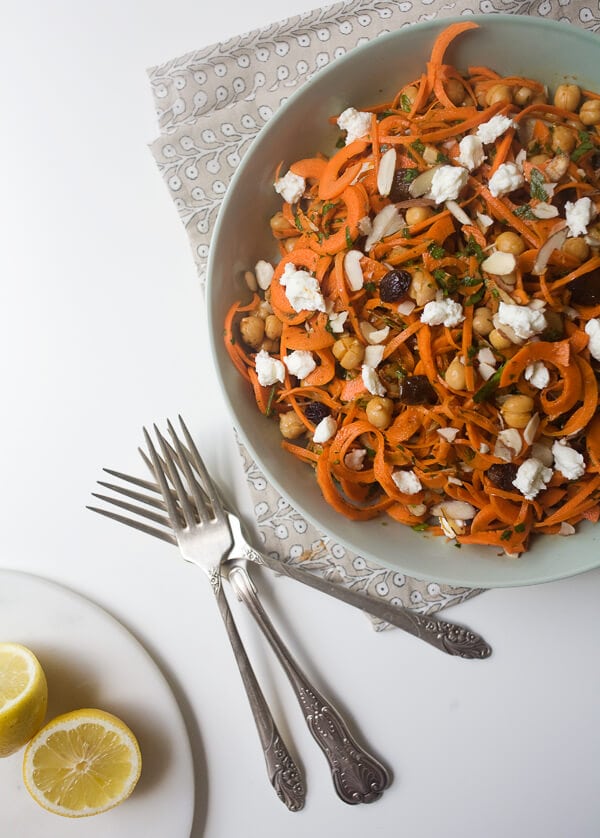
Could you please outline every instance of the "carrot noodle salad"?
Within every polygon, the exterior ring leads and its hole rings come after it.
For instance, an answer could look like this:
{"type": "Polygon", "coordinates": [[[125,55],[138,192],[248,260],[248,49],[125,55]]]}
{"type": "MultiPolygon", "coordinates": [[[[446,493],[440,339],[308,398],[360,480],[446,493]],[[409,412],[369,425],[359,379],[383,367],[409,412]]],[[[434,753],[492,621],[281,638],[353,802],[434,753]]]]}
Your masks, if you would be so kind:
{"type": "Polygon", "coordinates": [[[386,514],[404,525],[450,538],[459,544],[491,545],[514,557],[526,551],[533,533],[570,535],[584,518],[596,523],[600,515],[600,420],[598,390],[600,367],[600,95],[573,84],[560,84],[551,96],[541,82],[516,76],[504,77],[482,65],[463,73],[443,61],[452,39],[478,24],[465,22],[448,26],[435,41],[424,74],[398,91],[393,101],[362,111],[350,107],[334,118],[342,135],[331,158],[320,154],[274,171],[274,187],[284,203],[269,223],[282,257],[276,266],[262,260],[244,277],[254,294],[250,304],[234,303],[225,320],[225,343],[232,362],[252,387],[259,411],[278,420],[284,449],[314,468],[322,496],[337,511],[355,521],[386,514]]]}

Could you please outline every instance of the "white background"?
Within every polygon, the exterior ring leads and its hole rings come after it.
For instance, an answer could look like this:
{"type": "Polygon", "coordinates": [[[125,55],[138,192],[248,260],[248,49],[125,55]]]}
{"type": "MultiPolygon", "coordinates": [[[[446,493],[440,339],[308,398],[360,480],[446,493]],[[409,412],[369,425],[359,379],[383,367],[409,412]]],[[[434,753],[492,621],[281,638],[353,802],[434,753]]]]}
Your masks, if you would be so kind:
{"type": "Polygon", "coordinates": [[[464,838],[527,836],[594,838],[600,833],[598,669],[600,572],[541,587],[489,592],[453,610],[451,618],[482,632],[495,649],[486,663],[453,659],[398,631],[376,634],[362,614],[287,580],[260,576],[266,603],[286,638],[322,690],[332,696],[395,775],[392,788],[373,806],[347,807],[335,797],[325,761],[307,732],[289,688],[243,612],[239,622],[281,728],[307,772],[308,798],[303,813],[289,814],[267,783],[258,743],[233,659],[206,581],[169,546],[95,516],[84,509],[104,465],[141,474],[137,452],[142,425],[182,412],[220,479],[240,481],[240,468],[233,435],[210,364],[202,297],[183,230],[147,147],[157,131],[145,68],[190,50],[313,7],[315,0],[186,2],[94,0],[3,4],[0,57],[2,76],[0,240],[1,492],[0,566],[43,574],[91,597],[123,622],[147,647],[171,683],[188,725],[198,777],[194,838],[399,835],[428,838],[442,834],[464,838]]]}

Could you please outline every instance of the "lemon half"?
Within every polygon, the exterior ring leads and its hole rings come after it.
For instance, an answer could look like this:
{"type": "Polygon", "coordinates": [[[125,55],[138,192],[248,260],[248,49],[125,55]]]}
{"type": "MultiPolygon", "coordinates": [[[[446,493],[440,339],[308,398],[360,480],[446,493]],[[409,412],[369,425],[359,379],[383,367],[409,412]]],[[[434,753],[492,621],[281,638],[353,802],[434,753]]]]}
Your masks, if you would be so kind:
{"type": "Polygon", "coordinates": [[[140,776],[142,759],[138,743],[132,731],[117,717],[107,712],[94,709],[81,709],[59,716],[51,721],[29,742],[24,755],[23,774],[25,785],[36,802],[49,811],[68,817],[81,817],[99,814],[123,802],[132,792],[140,776]]]}
{"type": "Polygon", "coordinates": [[[33,653],[27,647],[14,643],[0,643],[0,757],[8,756],[21,748],[39,731],[45,719],[48,695],[46,678],[39,662],[33,653]]]}

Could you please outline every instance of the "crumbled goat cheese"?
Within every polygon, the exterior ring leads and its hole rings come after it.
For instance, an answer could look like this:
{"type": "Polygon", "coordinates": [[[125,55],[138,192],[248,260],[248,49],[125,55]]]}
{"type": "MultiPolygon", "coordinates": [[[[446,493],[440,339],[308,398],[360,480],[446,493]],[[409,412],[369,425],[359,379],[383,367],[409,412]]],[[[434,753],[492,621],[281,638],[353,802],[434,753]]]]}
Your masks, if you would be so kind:
{"type": "Polygon", "coordinates": [[[600,318],[592,318],[585,324],[585,331],[589,338],[588,347],[590,353],[594,359],[600,361],[600,318]]]}
{"type": "Polygon", "coordinates": [[[461,304],[449,298],[431,301],[426,303],[420,318],[421,322],[431,325],[443,325],[449,328],[455,327],[464,320],[463,308],[461,304]]]}
{"type": "Polygon", "coordinates": [[[468,172],[461,166],[444,165],[435,170],[432,178],[429,196],[438,204],[444,203],[445,201],[457,199],[461,190],[467,182],[468,178],[468,172]]]}
{"type": "Polygon", "coordinates": [[[303,379],[313,371],[316,367],[316,362],[311,352],[306,350],[296,350],[284,357],[283,361],[287,367],[289,372],[298,378],[303,379]]]}
{"type": "Polygon", "coordinates": [[[507,194],[515,190],[524,184],[524,178],[516,165],[510,162],[501,164],[491,177],[488,184],[491,194],[495,197],[499,197],[507,194]]]}
{"type": "Polygon", "coordinates": [[[285,289],[286,296],[293,309],[298,312],[305,310],[312,311],[326,311],[325,301],[321,293],[318,281],[306,271],[297,269],[292,263],[288,262],[280,279],[280,283],[285,289]]]}
{"type": "Polygon", "coordinates": [[[381,344],[377,345],[370,345],[365,348],[364,361],[365,365],[374,368],[374,369],[382,362],[385,349],[384,345],[381,344]]]}
{"type": "Polygon", "coordinates": [[[363,363],[361,370],[362,380],[367,390],[373,395],[380,396],[385,396],[386,390],[381,382],[375,369],[363,363]]]}
{"type": "Polygon", "coordinates": [[[592,218],[593,206],[590,197],[581,197],[575,203],[566,201],[565,208],[566,220],[570,236],[574,237],[587,234],[587,228],[592,218]]]}
{"type": "Polygon", "coordinates": [[[348,312],[346,311],[337,312],[331,311],[328,316],[329,327],[330,327],[332,332],[338,334],[343,332],[345,322],[348,316],[348,312]]]}
{"type": "Polygon", "coordinates": [[[475,135],[467,135],[459,142],[459,154],[457,161],[460,165],[472,171],[480,166],[484,161],[486,156],[483,148],[483,144],[480,138],[475,135]]]}
{"type": "Polygon", "coordinates": [[[344,465],[348,468],[354,471],[359,471],[363,469],[364,465],[364,460],[367,453],[367,449],[353,449],[344,456],[344,465]]]}
{"type": "Polygon", "coordinates": [[[537,334],[541,333],[547,327],[547,322],[542,310],[532,308],[528,306],[513,305],[500,301],[498,309],[497,316],[499,324],[509,326],[513,331],[517,338],[522,340],[526,340],[537,334]]]}
{"type": "Polygon", "coordinates": [[[255,357],[255,368],[260,386],[270,386],[278,382],[283,382],[285,377],[285,368],[283,363],[279,360],[272,357],[264,350],[260,350],[255,357]]]}
{"type": "Polygon", "coordinates": [[[369,134],[371,125],[371,113],[358,111],[354,107],[349,107],[342,112],[338,118],[337,123],[340,129],[347,132],[346,141],[346,145],[369,134]]]}
{"type": "Polygon", "coordinates": [[[540,390],[541,390],[547,387],[550,380],[550,375],[548,369],[542,361],[536,361],[526,366],[524,374],[525,379],[530,382],[532,386],[540,390]]]}
{"type": "Polygon", "coordinates": [[[523,496],[528,500],[533,500],[539,492],[545,489],[552,476],[552,469],[547,467],[538,459],[533,457],[524,461],[519,467],[515,479],[511,482],[523,496]]]}
{"type": "Polygon", "coordinates": [[[270,286],[274,273],[274,268],[271,263],[260,259],[255,266],[255,275],[259,286],[262,290],[266,290],[270,286]]]}
{"type": "Polygon", "coordinates": [[[291,171],[288,171],[285,176],[278,179],[274,184],[275,191],[288,203],[292,204],[300,200],[306,187],[306,183],[304,178],[295,174],[291,171]]]}
{"type": "Polygon", "coordinates": [[[573,448],[568,445],[565,439],[555,441],[552,447],[552,453],[554,457],[554,466],[566,479],[575,480],[581,477],[585,471],[585,461],[583,456],[573,448]]]}
{"type": "Polygon", "coordinates": [[[392,479],[400,492],[411,495],[416,494],[422,490],[422,485],[416,474],[411,470],[398,470],[392,473],[392,479]]]}
{"type": "Polygon", "coordinates": [[[488,121],[480,125],[477,130],[476,135],[484,144],[491,144],[511,127],[515,127],[515,122],[506,116],[497,114],[488,121]]]}
{"type": "Polygon", "coordinates": [[[313,436],[313,442],[320,444],[322,444],[326,442],[334,436],[337,430],[337,424],[335,419],[330,416],[326,416],[316,426],[313,436]]]}

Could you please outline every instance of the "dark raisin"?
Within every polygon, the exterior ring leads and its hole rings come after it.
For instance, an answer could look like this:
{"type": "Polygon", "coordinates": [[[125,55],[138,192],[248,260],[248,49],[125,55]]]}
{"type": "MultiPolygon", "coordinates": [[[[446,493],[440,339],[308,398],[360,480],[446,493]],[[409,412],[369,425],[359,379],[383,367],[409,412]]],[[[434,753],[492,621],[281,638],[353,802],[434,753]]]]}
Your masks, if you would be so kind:
{"type": "Polygon", "coordinates": [[[486,473],[490,482],[500,489],[506,491],[514,491],[515,488],[513,482],[516,477],[518,469],[516,465],[512,463],[507,463],[503,464],[494,464],[490,466],[486,473]]]}
{"type": "Polygon", "coordinates": [[[571,302],[577,305],[588,306],[594,306],[600,304],[600,269],[596,269],[591,272],[577,278],[569,283],[568,287],[571,292],[571,302]]]}
{"type": "Polygon", "coordinates": [[[326,417],[330,415],[331,411],[329,407],[319,402],[309,402],[304,408],[304,413],[307,419],[317,425],[326,417]]]}
{"type": "Polygon", "coordinates": [[[410,193],[410,184],[411,180],[407,169],[401,168],[395,171],[389,196],[390,200],[394,203],[410,199],[412,197],[410,193]]]}
{"type": "Polygon", "coordinates": [[[401,270],[393,269],[383,276],[379,284],[379,294],[382,301],[387,302],[397,302],[405,297],[411,284],[411,276],[406,270],[401,270]]]}
{"type": "Polygon", "coordinates": [[[399,399],[402,403],[411,405],[422,404],[434,404],[438,402],[438,397],[435,390],[425,375],[417,375],[405,378],[400,385],[399,399]]]}
{"type": "Polygon", "coordinates": [[[577,191],[573,188],[566,188],[556,193],[552,199],[552,204],[558,208],[560,215],[564,217],[565,213],[565,204],[568,202],[576,202],[578,197],[577,191]]]}

